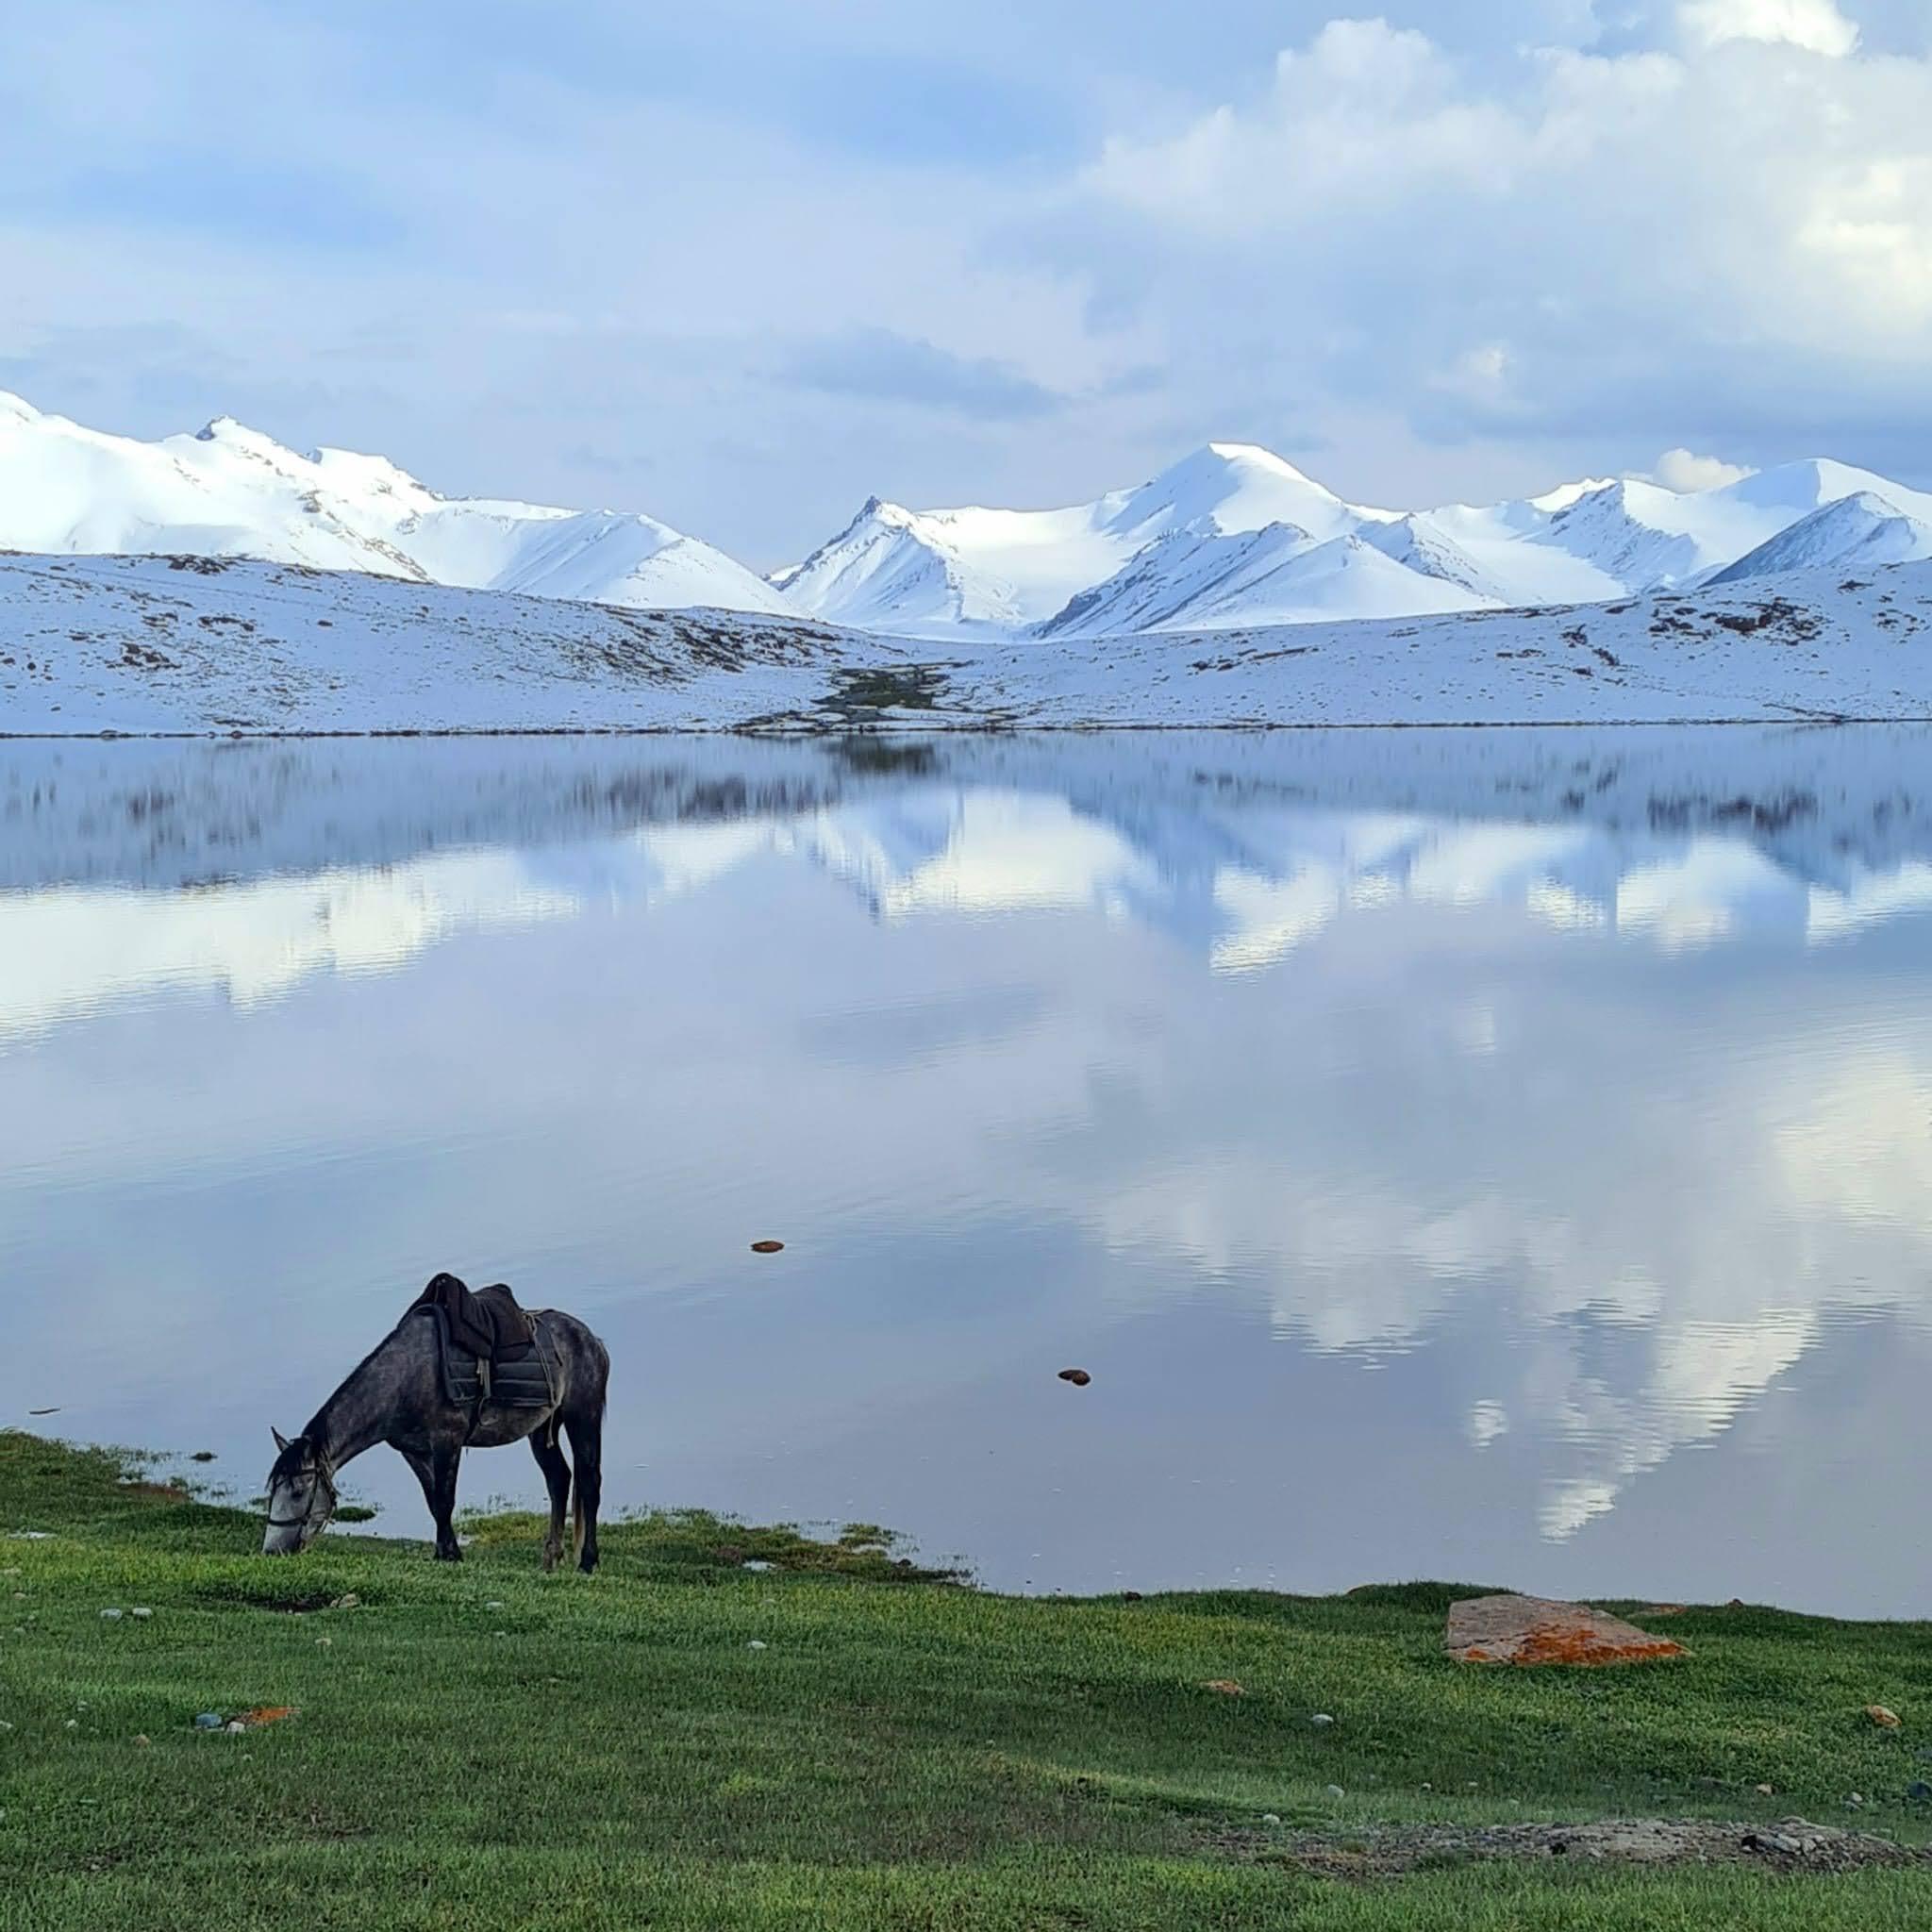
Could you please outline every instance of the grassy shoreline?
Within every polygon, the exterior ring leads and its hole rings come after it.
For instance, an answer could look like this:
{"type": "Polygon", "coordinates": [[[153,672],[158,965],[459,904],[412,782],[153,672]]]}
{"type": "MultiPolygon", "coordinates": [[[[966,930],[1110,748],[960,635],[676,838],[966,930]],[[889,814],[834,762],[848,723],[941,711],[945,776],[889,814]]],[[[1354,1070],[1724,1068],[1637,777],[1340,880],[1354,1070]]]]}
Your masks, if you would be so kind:
{"type": "Polygon", "coordinates": [[[1906,1796],[1932,1761],[1932,1624],[1841,1623],[1746,1607],[1692,1608],[1669,1625],[1693,1654],[1677,1663],[1615,1672],[1466,1670],[1441,1656],[1441,1613],[1456,1586],[1418,1584],[1312,1599],[1238,1591],[1079,1600],[996,1597],[909,1567],[866,1532],[834,1543],[681,1513],[611,1525],[599,1577],[541,1576],[530,1518],[484,1519],[464,1565],[434,1566],[420,1543],[341,1536],[289,1563],[259,1559],[255,1518],[197,1501],[115,1456],[0,1431],[0,1928],[341,1928],[899,1927],[1888,1926],[1932,1923],[1932,1867],[1788,1877],[1753,1870],[1455,1861],[1365,1883],[1317,1874],[1291,1851],[1309,1833],[1344,1851],[1396,1829],[1636,1816],[1775,1821],[1793,1814],[1919,1845],[1932,1836],[1932,1807],[1906,1796]],[[293,1719],[241,1737],[195,1731],[195,1714],[292,1705],[293,1719]],[[1863,1716],[1877,1702],[1905,1717],[1892,1731],[1863,1716]]]}

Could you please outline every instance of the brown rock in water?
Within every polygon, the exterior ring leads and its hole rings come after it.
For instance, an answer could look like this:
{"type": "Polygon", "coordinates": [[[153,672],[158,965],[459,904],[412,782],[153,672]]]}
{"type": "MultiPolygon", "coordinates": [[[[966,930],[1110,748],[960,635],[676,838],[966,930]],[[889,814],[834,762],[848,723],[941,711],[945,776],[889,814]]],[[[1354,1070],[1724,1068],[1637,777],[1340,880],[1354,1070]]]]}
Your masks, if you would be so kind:
{"type": "Polygon", "coordinates": [[[758,1240],[751,1243],[752,1252],[759,1254],[774,1254],[783,1251],[784,1243],[778,1240],[758,1240]]]}
{"type": "Polygon", "coordinates": [[[1068,1368],[1058,1372],[1058,1378],[1077,1387],[1085,1387],[1090,1385],[1091,1377],[1088,1371],[1078,1368],[1068,1368]]]}
{"type": "Polygon", "coordinates": [[[1682,1655],[1684,1647],[1584,1605],[1505,1594],[1454,1603],[1449,1611],[1444,1647],[1462,1662],[1524,1665],[1557,1664],[1591,1667],[1652,1661],[1682,1655]]]}

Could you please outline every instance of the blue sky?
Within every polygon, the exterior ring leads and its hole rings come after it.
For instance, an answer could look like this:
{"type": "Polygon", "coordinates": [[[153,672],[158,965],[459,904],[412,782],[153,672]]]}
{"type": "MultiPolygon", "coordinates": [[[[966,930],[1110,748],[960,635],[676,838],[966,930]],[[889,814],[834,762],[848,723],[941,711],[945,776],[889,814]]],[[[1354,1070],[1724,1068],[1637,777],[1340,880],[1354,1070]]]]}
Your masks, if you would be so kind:
{"type": "Polygon", "coordinates": [[[1148,1],[711,0],[702,8],[523,0],[310,6],[289,0],[15,0],[0,25],[0,385],[98,425],[154,436],[228,411],[291,441],[380,448],[439,488],[645,508],[767,566],[809,548],[874,492],[919,504],[1074,501],[1142,477],[1211,436],[1266,441],[1355,498],[1406,504],[1526,491],[1576,474],[1652,470],[1666,450],[1749,464],[1822,451],[1932,485],[1932,10],[1920,0],[1502,0],[1363,7],[1231,0],[1191,9],[1148,1]]]}

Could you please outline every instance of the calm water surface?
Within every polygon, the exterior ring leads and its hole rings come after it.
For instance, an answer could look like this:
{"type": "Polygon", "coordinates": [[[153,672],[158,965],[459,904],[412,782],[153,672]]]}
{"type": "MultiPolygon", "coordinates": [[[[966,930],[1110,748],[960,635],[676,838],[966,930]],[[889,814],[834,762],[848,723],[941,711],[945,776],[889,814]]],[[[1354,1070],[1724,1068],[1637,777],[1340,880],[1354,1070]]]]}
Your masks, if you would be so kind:
{"type": "MultiPolygon", "coordinates": [[[[200,1451],[243,1497],[259,1487],[273,1423],[292,1430],[440,1267],[582,1312],[612,1346],[611,1499],[896,1524],[999,1586],[1076,1590],[1237,1582],[1312,1590],[1428,1574],[1555,1592],[1760,1599],[1846,1612],[1932,1613],[1932,1547],[1922,1524],[1932,1397],[1932,812],[1920,796],[1932,739],[1875,730],[1135,735],[891,746],[672,740],[0,747],[0,1423],[200,1451]]],[[[351,1485],[399,1532],[425,1525],[413,1480],[384,1450],[354,1466],[351,1485]]],[[[535,1466],[520,1449],[473,1458],[465,1494],[538,1499],[535,1466]]]]}

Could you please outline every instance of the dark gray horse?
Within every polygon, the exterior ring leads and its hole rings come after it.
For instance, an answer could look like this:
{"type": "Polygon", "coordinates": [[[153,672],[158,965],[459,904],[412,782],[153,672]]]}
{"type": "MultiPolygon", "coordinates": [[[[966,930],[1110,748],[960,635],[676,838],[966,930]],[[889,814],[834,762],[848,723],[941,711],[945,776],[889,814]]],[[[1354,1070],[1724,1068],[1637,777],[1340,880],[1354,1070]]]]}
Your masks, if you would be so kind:
{"type": "Polygon", "coordinates": [[[464,1447],[498,1447],[526,1437],[547,1484],[552,1512],[544,1547],[544,1569],[552,1570],[562,1552],[566,1507],[572,1498],[573,1470],[557,1442],[558,1424],[568,1437],[575,1464],[575,1522],[578,1567],[588,1574],[598,1566],[597,1514],[601,1492],[601,1447],[609,1363],[605,1346],[582,1322],[556,1310],[528,1310],[542,1355],[554,1369],[550,1407],[467,1407],[451,1401],[443,1377],[439,1325],[426,1310],[412,1310],[342,1383],[293,1441],[274,1432],[279,1453],[270,1474],[264,1555],[292,1555],[309,1545],[339,1505],[334,1478],[350,1460],[380,1442],[393,1446],[415,1471],[435,1522],[437,1559],[458,1562],[462,1556],[453,1526],[458,1468],[464,1447]]]}

